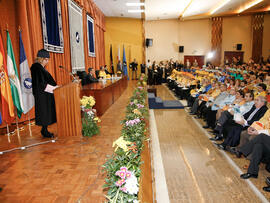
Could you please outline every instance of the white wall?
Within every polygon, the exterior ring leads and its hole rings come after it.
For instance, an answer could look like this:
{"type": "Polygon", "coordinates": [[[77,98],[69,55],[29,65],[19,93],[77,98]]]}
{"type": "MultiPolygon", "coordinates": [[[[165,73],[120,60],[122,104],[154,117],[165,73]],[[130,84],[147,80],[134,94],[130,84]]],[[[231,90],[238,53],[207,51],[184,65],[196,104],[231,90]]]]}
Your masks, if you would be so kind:
{"type": "Polygon", "coordinates": [[[251,20],[251,16],[238,16],[234,17],[227,17],[223,18],[223,27],[222,48],[222,62],[224,58],[224,51],[236,51],[236,44],[242,44],[242,50],[244,53],[244,61],[248,61],[249,59],[252,55],[252,37],[251,20]]]}
{"type": "Polygon", "coordinates": [[[145,21],[145,38],[153,38],[153,46],[146,49],[146,59],[154,60],[158,61],[165,60],[172,58],[175,60],[183,60],[185,55],[206,55],[210,51],[211,47],[211,23],[209,19],[200,20],[184,21],[180,21],[177,19],[173,19],[171,20],[163,20],[149,21],[145,21]],[[184,46],[184,53],[179,53],[179,46],[184,46]]]}
{"type": "MultiPolygon", "coordinates": [[[[146,59],[155,60],[157,61],[170,59],[171,57],[175,60],[183,60],[184,55],[206,55],[211,49],[211,38],[212,24],[210,19],[182,21],[176,19],[167,20],[145,21],[145,38],[153,38],[153,46],[146,49],[146,59]],[[181,45],[184,46],[184,53],[179,53],[177,48],[181,45]]],[[[236,51],[236,44],[242,44],[242,51],[244,51],[244,61],[247,61],[252,55],[252,40],[251,15],[245,16],[224,17],[223,20],[222,53],[221,62],[224,58],[224,51],[236,51]]],[[[264,24],[263,51],[264,58],[267,58],[270,54],[270,14],[265,15],[264,24]]]]}

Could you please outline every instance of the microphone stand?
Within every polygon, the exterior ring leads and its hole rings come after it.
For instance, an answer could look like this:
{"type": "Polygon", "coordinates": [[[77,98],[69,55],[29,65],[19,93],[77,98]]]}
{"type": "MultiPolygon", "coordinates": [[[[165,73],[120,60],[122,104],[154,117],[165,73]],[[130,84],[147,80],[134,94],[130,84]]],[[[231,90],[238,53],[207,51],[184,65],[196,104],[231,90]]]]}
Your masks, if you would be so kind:
{"type": "Polygon", "coordinates": [[[63,66],[59,65],[59,68],[64,69],[68,74],[72,76],[72,82],[74,82],[78,81],[76,77],[75,77],[73,73],[68,70],[63,66]]]}

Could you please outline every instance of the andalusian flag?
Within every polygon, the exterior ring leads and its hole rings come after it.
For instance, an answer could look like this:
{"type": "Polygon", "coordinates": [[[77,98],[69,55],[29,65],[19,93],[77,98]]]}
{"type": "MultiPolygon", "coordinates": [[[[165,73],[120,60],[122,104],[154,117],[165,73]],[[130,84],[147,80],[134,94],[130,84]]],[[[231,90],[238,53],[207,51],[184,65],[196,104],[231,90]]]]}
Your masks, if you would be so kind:
{"type": "Polygon", "coordinates": [[[7,68],[5,55],[3,43],[1,35],[0,36],[0,79],[1,91],[2,111],[2,120],[8,124],[10,124],[14,118],[14,106],[13,104],[11,90],[8,76],[7,72],[7,68]]]}
{"type": "Polygon", "coordinates": [[[12,96],[13,102],[17,109],[17,114],[19,118],[20,118],[23,111],[23,107],[21,89],[18,73],[15,60],[14,54],[10,37],[8,30],[7,32],[7,66],[8,74],[10,82],[12,96]]]}
{"type": "Polygon", "coordinates": [[[20,48],[20,75],[21,81],[22,97],[24,109],[24,114],[25,114],[31,110],[33,108],[34,104],[34,98],[32,92],[32,81],[31,74],[30,74],[28,62],[26,56],[22,39],[21,32],[19,32],[20,48]]]}

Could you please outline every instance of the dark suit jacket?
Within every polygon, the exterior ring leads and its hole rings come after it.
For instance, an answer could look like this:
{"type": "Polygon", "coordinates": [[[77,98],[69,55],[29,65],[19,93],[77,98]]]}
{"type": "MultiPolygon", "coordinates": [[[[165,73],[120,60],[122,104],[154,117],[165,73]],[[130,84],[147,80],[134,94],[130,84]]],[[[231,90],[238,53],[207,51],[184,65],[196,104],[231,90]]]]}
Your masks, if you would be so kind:
{"type": "MultiPolygon", "coordinates": [[[[261,107],[252,118],[251,120],[247,121],[248,125],[248,126],[243,127],[243,126],[237,123],[233,120],[228,120],[223,127],[223,133],[225,136],[226,137],[230,132],[233,128],[238,128],[240,132],[243,130],[247,129],[254,121],[258,121],[264,115],[268,108],[265,105],[261,107]]],[[[247,120],[250,115],[256,108],[254,104],[250,111],[245,114],[244,115],[244,119],[247,120]]]]}
{"type": "Polygon", "coordinates": [[[93,76],[89,73],[87,76],[87,83],[91,83],[98,82],[98,79],[93,76]]]}
{"type": "MultiPolygon", "coordinates": [[[[262,118],[265,113],[268,109],[266,105],[265,105],[261,107],[252,118],[251,120],[247,121],[248,125],[250,126],[254,121],[258,121],[261,117],[262,118]]],[[[250,111],[245,114],[244,115],[245,120],[247,120],[250,115],[256,108],[254,104],[250,111]]]]}
{"type": "MultiPolygon", "coordinates": [[[[232,123],[228,125],[228,124],[224,126],[223,135],[225,135],[226,139],[224,140],[223,144],[229,146],[236,146],[239,144],[240,136],[241,132],[249,127],[254,121],[258,121],[264,115],[268,108],[265,105],[261,107],[249,121],[247,121],[248,125],[249,126],[243,126],[233,121],[232,123]],[[227,137],[226,135],[227,133],[227,137]]],[[[246,121],[248,118],[256,108],[254,104],[250,111],[245,114],[244,117],[246,121]]]]}

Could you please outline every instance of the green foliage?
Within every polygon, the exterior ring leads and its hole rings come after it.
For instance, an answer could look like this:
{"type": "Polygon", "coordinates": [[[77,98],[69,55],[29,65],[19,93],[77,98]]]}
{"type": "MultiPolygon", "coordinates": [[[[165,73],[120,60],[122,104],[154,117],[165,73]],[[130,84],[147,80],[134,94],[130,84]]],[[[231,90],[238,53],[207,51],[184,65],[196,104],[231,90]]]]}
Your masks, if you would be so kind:
{"type": "Polygon", "coordinates": [[[84,117],[82,119],[82,132],[83,136],[93,137],[91,136],[98,134],[99,134],[99,126],[97,125],[97,121],[94,121],[94,117],[89,115],[85,112],[84,113],[84,117]]]}
{"type": "Polygon", "coordinates": [[[136,150],[130,150],[126,152],[121,148],[118,148],[113,155],[108,157],[107,162],[102,166],[108,177],[105,180],[106,184],[102,186],[108,190],[106,197],[110,203],[117,202],[132,202],[138,200],[138,195],[131,195],[120,190],[120,188],[115,184],[120,178],[115,174],[121,167],[126,166],[128,170],[133,172],[135,176],[139,179],[141,175],[140,165],[142,164],[141,157],[141,152],[143,148],[143,144],[145,140],[145,133],[147,132],[145,119],[146,119],[148,115],[148,109],[145,105],[147,91],[143,87],[139,87],[134,90],[133,95],[130,99],[130,103],[128,105],[126,109],[126,115],[125,119],[121,121],[122,126],[121,136],[123,136],[124,140],[132,142],[136,145],[136,150]],[[133,119],[139,119],[139,123],[132,125],[127,125],[127,121],[135,120],[133,119]],[[133,113],[135,109],[137,113],[133,113]]]}

